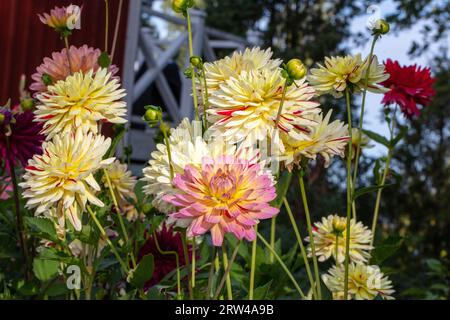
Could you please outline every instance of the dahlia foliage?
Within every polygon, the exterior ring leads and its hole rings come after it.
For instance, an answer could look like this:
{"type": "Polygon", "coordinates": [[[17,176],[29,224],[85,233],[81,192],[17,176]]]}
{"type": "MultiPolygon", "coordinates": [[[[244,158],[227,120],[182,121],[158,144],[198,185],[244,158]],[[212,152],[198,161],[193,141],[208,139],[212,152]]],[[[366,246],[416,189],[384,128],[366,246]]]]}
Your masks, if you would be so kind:
{"type": "MultiPolygon", "coordinates": [[[[21,251],[20,268],[27,278],[35,277],[32,286],[42,285],[45,291],[59,284],[57,297],[81,299],[148,299],[156,296],[170,299],[277,298],[271,290],[284,296],[303,299],[394,299],[393,283],[378,264],[382,248],[376,233],[380,197],[384,187],[393,149],[400,139],[395,131],[397,118],[390,105],[397,105],[407,117],[418,116],[434,95],[429,69],[415,66],[403,67],[391,59],[381,64],[375,54],[325,57],[324,61],[308,71],[299,58],[284,62],[274,57],[271,49],[248,48],[216,61],[206,62],[190,53],[190,65],[185,75],[192,80],[195,119],[184,118],[180,124],[165,123],[159,107],[147,105],[143,120],[160,131],[164,141],[157,144],[138,180],[128,155],[115,157],[128,117],[124,90],[118,77],[118,68],[109,61],[115,53],[85,46],[68,46],[70,35],[80,27],[81,8],[70,5],[38,16],[44,24],[56,30],[65,42],[65,48],[45,59],[32,76],[31,94],[23,94],[21,104],[13,108],[8,105],[0,108],[0,198],[11,213],[21,251]],[[376,185],[365,188],[358,186],[357,169],[360,158],[371,139],[380,142],[379,136],[353,123],[351,112],[339,120],[339,112],[319,103],[319,96],[328,94],[337,99],[344,98],[350,111],[351,97],[365,96],[367,91],[382,95],[391,136],[383,176],[376,185]],[[305,184],[312,163],[328,168],[340,163],[347,167],[346,211],[324,217],[311,216],[305,184]],[[371,229],[357,219],[359,195],[376,191],[377,197],[371,229]],[[288,201],[292,196],[291,180],[295,177],[300,185],[301,208],[293,212],[288,201]],[[73,286],[61,287],[67,281],[68,269],[76,267],[82,276],[73,286]],[[288,215],[291,225],[278,235],[277,216],[288,215]],[[113,123],[113,136],[104,137],[102,127],[113,123]],[[281,242],[292,244],[289,254],[282,254],[281,242]]],[[[174,10],[187,16],[193,1],[173,1],[174,10]]],[[[384,33],[383,28],[373,27],[374,42],[384,33]]]]}

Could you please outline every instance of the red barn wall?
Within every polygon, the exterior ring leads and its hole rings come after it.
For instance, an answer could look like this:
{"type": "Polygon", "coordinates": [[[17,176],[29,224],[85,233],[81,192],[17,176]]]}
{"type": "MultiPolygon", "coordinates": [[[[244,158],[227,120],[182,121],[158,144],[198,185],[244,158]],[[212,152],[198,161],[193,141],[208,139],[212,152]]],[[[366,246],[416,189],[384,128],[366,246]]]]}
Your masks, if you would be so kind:
{"type": "MultiPolygon", "coordinates": [[[[72,4],[83,5],[81,20],[81,30],[75,30],[70,38],[70,45],[80,46],[84,44],[104,50],[105,26],[105,0],[0,0],[0,105],[4,104],[10,97],[13,103],[17,103],[19,95],[18,88],[21,75],[25,74],[27,78],[27,88],[30,84],[31,75],[46,56],[50,56],[52,52],[61,50],[64,46],[63,41],[53,29],[41,23],[37,15],[39,13],[48,12],[55,6],[66,6],[72,4]]],[[[121,67],[123,63],[126,30],[129,0],[124,0],[123,5],[117,46],[113,63],[121,67]]],[[[111,48],[119,0],[109,0],[109,47],[111,48]]]]}

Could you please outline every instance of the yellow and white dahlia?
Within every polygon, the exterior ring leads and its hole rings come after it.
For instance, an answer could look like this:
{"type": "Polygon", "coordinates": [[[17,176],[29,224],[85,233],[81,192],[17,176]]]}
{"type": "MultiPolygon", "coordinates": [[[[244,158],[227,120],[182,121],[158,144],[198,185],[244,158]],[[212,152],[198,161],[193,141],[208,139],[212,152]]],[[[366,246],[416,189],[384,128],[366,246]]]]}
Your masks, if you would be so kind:
{"type": "MultiPolygon", "coordinates": [[[[127,170],[127,164],[122,164],[119,160],[115,160],[115,161],[104,168],[107,173],[109,178],[113,189],[115,194],[120,198],[118,199],[124,201],[128,198],[135,198],[134,189],[136,183],[136,177],[132,176],[132,172],[127,170]]],[[[109,188],[106,176],[103,174],[102,182],[105,188],[109,188]]]]}
{"type": "Polygon", "coordinates": [[[107,69],[100,69],[94,74],[93,69],[86,73],[80,72],[75,73],[49,87],[47,92],[37,95],[39,103],[35,112],[37,122],[44,122],[43,134],[47,135],[48,140],[58,133],[65,133],[70,132],[82,126],[85,131],[98,132],[98,121],[117,123],[124,123],[128,120],[122,117],[126,115],[126,103],[120,100],[125,96],[125,90],[120,88],[120,84],[117,79],[111,79],[111,73],[108,73],[107,69]]]}
{"type": "MultiPolygon", "coordinates": [[[[205,157],[214,158],[226,155],[234,155],[236,152],[236,146],[228,144],[221,139],[214,139],[210,141],[205,141],[201,135],[201,128],[198,134],[194,128],[194,121],[192,124],[186,117],[176,129],[171,129],[171,134],[169,138],[174,177],[178,174],[183,174],[186,166],[189,165],[201,169],[202,161],[205,157]]],[[[179,192],[173,184],[170,174],[170,167],[166,144],[158,144],[155,151],[151,153],[151,158],[147,167],[143,169],[143,180],[146,184],[143,189],[146,194],[154,197],[152,205],[160,211],[167,214],[173,212],[174,206],[162,199],[164,195],[172,195],[179,192]]],[[[257,157],[256,152],[242,150],[241,154],[243,158],[249,160],[257,157]]]]}
{"type": "MultiPolygon", "coordinates": [[[[335,215],[329,215],[327,218],[323,217],[321,222],[315,222],[313,229],[313,235],[316,255],[321,262],[327,260],[332,256],[339,263],[343,263],[345,259],[345,252],[347,235],[346,228],[346,218],[335,215]]],[[[351,218],[350,225],[350,260],[356,263],[366,263],[370,257],[370,250],[373,248],[370,244],[372,238],[372,234],[370,230],[360,222],[355,222],[355,220],[351,218]]],[[[311,246],[308,246],[308,253],[311,257],[311,246]]],[[[309,236],[305,240],[310,242],[309,236]]]]}
{"type": "MultiPolygon", "coordinates": [[[[393,289],[392,282],[383,274],[378,266],[374,265],[369,265],[350,263],[349,266],[348,289],[348,294],[352,299],[361,300],[372,300],[379,296],[383,299],[390,300],[395,299],[391,296],[395,292],[393,289]]],[[[333,296],[339,297],[343,297],[345,278],[345,271],[344,266],[342,263],[339,267],[333,266],[322,278],[325,284],[333,294],[333,296]]]]}
{"type": "MultiPolygon", "coordinates": [[[[273,136],[278,112],[282,98],[285,80],[281,75],[281,69],[272,70],[266,69],[243,71],[238,77],[229,79],[220,85],[220,89],[210,95],[208,112],[208,120],[212,125],[209,130],[221,134],[225,140],[234,143],[246,140],[250,142],[260,141],[273,136]]],[[[315,114],[320,112],[319,103],[310,100],[315,94],[315,90],[302,79],[295,84],[287,88],[283,105],[278,124],[280,130],[296,139],[309,139],[303,131],[304,127],[316,124],[310,118],[315,114]]]]}
{"type": "Polygon", "coordinates": [[[324,65],[318,64],[318,68],[311,69],[308,79],[315,88],[319,94],[325,94],[329,93],[337,97],[342,97],[344,92],[347,88],[353,92],[357,93],[366,87],[365,82],[366,73],[369,72],[367,86],[367,90],[375,92],[384,92],[378,84],[390,77],[384,71],[384,66],[378,63],[376,56],[374,56],[368,69],[369,64],[368,57],[362,61],[361,54],[354,55],[356,56],[349,55],[345,56],[327,57],[325,59],[324,65]]]}
{"type": "Polygon", "coordinates": [[[332,156],[336,155],[342,157],[345,155],[345,149],[349,140],[347,125],[340,121],[336,120],[330,123],[330,119],[332,111],[330,110],[324,118],[323,113],[313,115],[312,120],[317,124],[307,127],[303,130],[307,136],[307,139],[297,139],[285,134],[281,135],[285,150],[281,158],[289,170],[294,166],[299,164],[303,157],[314,160],[319,153],[325,160],[325,167],[329,166],[332,156]]]}
{"type": "Polygon", "coordinates": [[[104,205],[95,195],[95,191],[100,191],[100,187],[94,177],[94,173],[99,169],[113,162],[114,158],[102,160],[111,144],[111,140],[100,135],[96,136],[92,133],[86,133],[80,128],[75,132],[55,136],[53,140],[45,142],[43,146],[43,155],[35,155],[28,163],[25,169],[24,182],[20,184],[24,190],[23,195],[27,200],[26,208],[36,208],[35,215],[52,216],[57,219],[59,225],[64,228],[66,217],[76,230],[81,230],[82,226],[81,218],[88,202],[100,207],[104,205]]]}
{"type": "Polygon", "coordinates": [[[232,55],[216,61],[204,64],[205,75],[208,88],[208,93],[210,94],[219,89],[220,85],[231,78],[237,78],[243,71],[248,72],[254,70],[266,69],[272,71],[278,69],[282,62],[280,59],[271,59],[273,54],[270,48],[265,50],[263,50],[258,47],[246,48],[245,51],[235,51],[232,55]]]}

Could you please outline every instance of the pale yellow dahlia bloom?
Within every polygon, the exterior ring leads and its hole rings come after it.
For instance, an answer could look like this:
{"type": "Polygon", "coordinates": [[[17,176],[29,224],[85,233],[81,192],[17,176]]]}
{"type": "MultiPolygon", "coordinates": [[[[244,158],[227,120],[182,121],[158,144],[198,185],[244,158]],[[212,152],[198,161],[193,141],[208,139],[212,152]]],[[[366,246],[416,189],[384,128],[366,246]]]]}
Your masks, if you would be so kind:
{"type": "MultiPolygon", "coordinates": [[[[369,265],[350,263],[349,266],[348,291],[349,296],[353,299],[360,300],[372,300],[379,296],[383,299],[390,300],[395,299],[391,296],[395,292],[393,289],[392,282],[381,272],[379,267],[375,265],[369,265]]],[[[344,266],[342,263],[339,267],[333,266],[328,272],[328,274],[323,275],[322,278],[325,284],[333,294],[333,296],[339,297],[343,297],[345,277],[344,278],[345,272],[344,266]]]]}
{"type": "MultiPolygon", "coordinates": [[[[227,141],[234,143],[246,140],[252,143],[273,137],[275,129],[275,124],[282,97],[285,80],[281,75],[281,69],[272,70],[266,69],[244,71],[236,78],[231,78],[220,85],[220,89],[209,95],[208,121],[213,125],[208,129],[221,135],[227,141]]],[[[303,130],[305,126],[316,124],[310,117],[320,112],[319,103],[310,100],[315,96],[315,90],[302,79],[287,88],[283,105],[278,124],[279,130],[296,139],[309,139],[303,130]]]]}
{"type": "Polygon", "coordinates": [[[337,97],[342,97],[344,92],[347,88],[352,92],[356,93],[361,91],[365,87],[365,81],[366,73],[369,72],[367,86],[367,90],[375,92],[384,92],[378,84],[390,77],[384,71],[384,66],[378,63],[378,58],[374,55],[369,69],[368,66],[369,64],[368,57],[363,61],[360,54],[354,56],[350,55],[345,56],[327,57],[325,59],[324,65],[318,64],[318,68],[312,68],[310,74],[307,78],[315,88],[319,94],[325,94],[329,93],[337,97]]]}
{"type": "MultiPolygon", "coordinates": [[[[332,256],[339,263],[343,263],[345,259],[346,237],[346,218],[335,215],[329,215],[327,218],[323,217],[321,222],[315,222],[313,230],[313,234],[316,256],[318,256],[318,260],[322,262],[328,259],[332,256]]],[[[362,263],[367,262],[370,257],[370,251],[373,247],[370,244],[372,238],[372,234],[370,230],[360,222],[355,222],[355,220],[351,218],[350,225],[350,260],[357,263],[362,263]]],[[[309,244],[308,249],[307,248],[309,256],[311,256],[311,247],[309,244]]],[[[309,236],[306,241],[310,242],[309,236]]]]}
{"type": "Polygon", "coordinates": [[[44,154],[35,156],[29,160],[21,187],[24,189],[23,196],[28,199],[26,207],[30,209],[36,208],[35,215],[54,215],[59,225],[64,228],[66,217],[76,230],[82,230],[82,215],[88,202],[100,207],[104,205],[95,195],[96,191],[100,191],[100,187],[94,177],[95,171],[113,162],[114,158],[102,160],[111,144],[111,140],[100,135],[96,136],[92,133],[86,133],[80,128],[75,132],[55,136],[52,141],[48,141],[43,144],[44,154]]]}
{"type": "Polygon", "coordinates": [[[288,169],[292,169],[294,165],[298,165],[303,158],[315,159],[317,155],[321,155],[325,160],[325,167],[330,166],[331,158],[336,155],[342,157],[345,155],[345,149],[348,143],[348,129],[347,125],[340,121],[336,120],[330,123],[330,119],[332,111],[330,110],[324,118],[323,113],[313,115],[312,119],[316,124],[305,128],[304,131],[308,139],[295,139],[288,135],[282,133],[281,137],[285,148],[285,150],[280,160],[285,160],[285,164],[288,169]]]}
{"type": "Polygon", "coordinates": [[[214,93],[214,91],[219,89],[220,84],[231,78],[236,78],[244,71],[248,72],[254,70],[267,69],[271,71],[276,70],[281,65],[282,61],[278,59],[271,59],[273,54],[270,48],[265,50],[263,50],[258,47],[246,48],[245,51],[235,51],[232,55],[216,61],[204,64],[205,76],[209,94],[214,93]]]}
{"type": "MultiPolygon", "coordinates": [[[[132,172],[127,170],[127,164],[122,164],[119,160],[115,160],[114,162],[109,165],[105,167],[105,171],[107,172],[113,189],[115,194],[119,196],[119,200],[125,201],[127,197],[128,198],[135,198],[134,189],[136,182],[136,177],[132,176],[132,172]]],[[[109,188],[106,177],[107,176],[103,175],[102,182],[105,188],[109,188]]]]}
{"type": "MultiPolygon", "coordinates": [[[[198,134],[194,128],[194,123],[185,118],[176,129],[171,129],[171,134],[169,138],[174,175],[183,174],[187,164],[197,168],[201,168],[203,157],[216,158],[223,155],[234,155],[236,152],[236,146],[225,143],[222,139],[213,139],[210,141],[205,141],[201,135],[201,128],[198,134]]],[[[147,167],[143,169],[143,180],[146,184],[143,189],[146,194],[153,196],[152,205],[161,212],[167,214],[173,212],[175,207],[161,198],[165,195],[172,195],[179,191],[172,183],[167,149],[165,144],[158,144],[155,151],[151,153],[151,158],[147,167]]],[[[256,153],[252,151],[241,150],[241,154],[243,158],[248,160],[257,157],[256,153]]],[[[184,223],[179,218],[177,222],[184,223]]]]}
{"type": "Polygon", "coordinates": [[[120,88],[120,84],[117,79],[111,79],[111,73],[108,73],[107,69],[100,69],[94,74],[93,69],[86,73],[78,72],[48,87],[48,92],[37,95],[39,103],[35,112],[37,122],[45,122],[43,131],[49,141],[55,134],[70,132],[82,126],[85,131],[90,131],[94,133],[98,133],[98,121],[117,123],[124,123],[128,121],[123,118],[126,114],[126,103],[120,99],[125,96],[125,90],[120,88]]]}

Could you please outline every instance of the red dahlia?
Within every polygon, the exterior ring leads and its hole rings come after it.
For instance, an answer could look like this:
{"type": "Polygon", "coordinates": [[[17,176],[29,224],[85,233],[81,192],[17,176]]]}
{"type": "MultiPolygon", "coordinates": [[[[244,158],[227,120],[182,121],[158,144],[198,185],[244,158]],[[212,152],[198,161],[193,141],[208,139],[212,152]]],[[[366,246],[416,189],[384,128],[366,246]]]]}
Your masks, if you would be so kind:
{"type": "Polygon", "coordinates": [[[390,90],[384,96],[382,103],[386,106],[392,104],[398,104],[406,117],[411,118],[420,114],[420,110],[418,106],[426,107],[430,102],[435,94],[435,91],[432,86],[435,80],[431,77],[430,68],[423,68],[417,65],[405,66],[402,67],[398,62],[388,59],[385,63],[385,70],[391,76],[381,84],[390,90]]]}
{"type": "Polygon", "coordinates": [[[40,133],[42,129],[42,124],[34,122],[33,123],[34,115],[32,111],[23,111],[25,112],[12,111],[6,108],[0,108],[0,117],[3,119],[0,122],[0,168],[9,172],[10,163],[15,165],[19,163],[23,166],[26,166],[27,162],[33,155],[42,153],[42,144],[45,139],[44,135],[40,133]]]}

